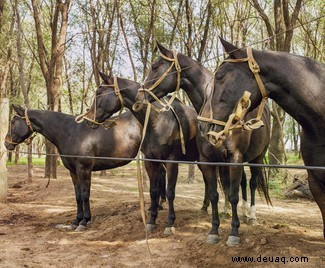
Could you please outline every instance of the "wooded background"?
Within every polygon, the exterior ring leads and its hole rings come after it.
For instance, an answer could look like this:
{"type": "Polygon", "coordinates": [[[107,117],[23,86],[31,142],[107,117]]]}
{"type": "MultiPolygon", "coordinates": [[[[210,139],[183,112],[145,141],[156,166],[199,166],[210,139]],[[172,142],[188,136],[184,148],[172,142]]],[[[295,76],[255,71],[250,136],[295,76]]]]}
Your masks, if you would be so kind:
{"type": "MultiPolygon", "coordinates": [[[[218,35],[240,47],[250,45],[257,49],[285,51],[309,57],[324,62],[325,34],[325,23],[324,18],[325,2],[321,0],[180,0],[111,0],[107,1],[83,0],[70,1],[52,0],[12,0],[8,1],[0,0],[0,99],[9,98],[11,103],[20,104],[28,108],[45,109],[73,114],[80,114],[90,105],[91,99],[100,81],[98,70],[140,82],[145,78],[152,63],[158,55],[155,50],[156,41],[196,59],[209,69],[215,70],[224,57],[218,35]]],[[[286,163],[286,151],[292,151],[299,156],[299,125],[274,103],[270,102],[272,113],[272,137],[268,155],[269,163],[286,163]]],[[[45,176],[56,176],[56,159],[47,156],[45,176]]],[[[29,152],[42,150],[43,142],[39,136],[28,148],[29,152]]],[[[49,142],[45,142],[46,153],[57,153],[49,142]]],[[[187,102],[186,96],[180,96],[187,102]]]]}

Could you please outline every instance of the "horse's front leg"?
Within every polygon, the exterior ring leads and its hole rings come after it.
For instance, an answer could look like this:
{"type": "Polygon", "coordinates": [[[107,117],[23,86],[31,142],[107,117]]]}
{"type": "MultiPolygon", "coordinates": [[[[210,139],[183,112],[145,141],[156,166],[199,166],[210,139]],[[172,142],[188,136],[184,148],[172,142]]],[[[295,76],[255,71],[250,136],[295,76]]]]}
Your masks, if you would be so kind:
{"type": "Polygon", "coordinates": [[[71,227],[71,229],[75,230],[78,226],[81,221],[82,221],[83,217],[83,204],[81,194],[81,187],[80,182],[76,174],[70,171],[70,176],[71,176],[74,187],[76,200],[77,206],[77,215],[75,219],[73,221],[71,227]]]}
{"type": "Polygon", "coordinates": [[[149,162],[145,161],[145,167],[149,178],[150,184],[150,196],[151,202],[149,212],[150,210],[150,219],[146,226],[146,230],[149,231],[153,231],[156,227],[156,219],[158,215],[158,206],[159,198],[158,187],[159,177],[161,177],[159,173],[162,171],[159,167],[159,163],[149,162]]]}
{"type": "Polygon", "coordinates": [[[77,170],[77,175],[81,184],[81,196],[83,208],[83,218],[78,227],[75,231],[80,231],[84,230],[91,219],[90,203],[89,200],[90,196],[91,176],[91,169],[87,169],[81,168],[77,170]]]}
{"type": "Polygon", "coordinates": [[[212,213],[211,218],[212,226],[209,234],[207,239],[207,243],[216,243],[220,241],[218,230],[218,229],[220,225],[220,221],[218,211],[218,207],[219,195],[217,189],[217,167],[213,166],[210,166],[198,165],[204,177],[205,182],[206,180],[206,185],[209,199],[211,204],[211,209],[212,213]]]}
{"type": "Polygon", "coordinates": [[[164,234],[168,234],[172,233],[172,227],[174,227],[174,223],[176,218],[174,207],[175,191],[178,173],[178,164],[170,163],[166,163],[168,183],[167,188],[167,196],[169,208],[168,221],[168,223],[165,229],[164,234]]]}
{"type": "Polygon", "coordinates": [[[239,200],[239,189],[240,183],[242,176],[243,169],[242,167],[238,167],[234,166],[236,167],[230,167],[229,169],[230,181],[229,196],[229,200],[231,204],[232,210],[231,232],[226,243],[229,246],[235,246],[240,245],[240,240],[238,230],[240,226],[240,222],[239,220],[237,208],[239,200]]]}

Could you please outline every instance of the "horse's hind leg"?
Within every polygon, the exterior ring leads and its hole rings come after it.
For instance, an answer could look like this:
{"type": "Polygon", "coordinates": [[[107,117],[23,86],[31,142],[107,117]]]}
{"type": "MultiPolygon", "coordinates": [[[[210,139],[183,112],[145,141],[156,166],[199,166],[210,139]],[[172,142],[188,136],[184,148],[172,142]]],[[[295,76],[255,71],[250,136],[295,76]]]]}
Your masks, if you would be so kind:
{"type": "Polygon", "coordinates": [[[77,215],[72,224],[71,229],[76,229],[83,218],[83,205],[81,195],[81,187],[80,182],[76,174],[70,171],[70,173],[74,187],[76,200],[77,206],[77,215]]]}
{"type": "Polygon", "coordinates": [[[159,163],[149,162],[145,161],[145,167],[149,177],[150,183],[150,197],[151,201],[150,208],[150,219],[147,224],[146,226],[146,230],[149,231],[153,231],[156,227],[156,219],[158,215],[158,208],[159,196],[158,191],[159,171],[159,163]]]}
{"type": "Polygon", "coordinates": [[[158,209],[161,210],[163,209],[162,203],[166,202],[166,170],[162,163],[159,168],[159,172],[158,187],[158,195],[160,200],[158,205],[158,209]]]}
{"type": "Polygon", "coordinates": [[[243,171],[241,181],[242,200],[242,213],[244,218],[244,222],[248,222],[249,215],[250,209],[249,205],[247,201],[247,177],[243,167],[243,171]]]}
{"type": "Polygon", "coordinates": [[[90,204],[89,200],[90,196],[91,173],[91,169],[85,170],[87,169],[81,168],[77,170],[77,175],[81,184],[81,196],[83,208],[83,218],[78,227],[75,231],[81,231],[86,228],[88,221],[89,223],[91,219],[90,204]]]}
{"type": "MultiPolygon", "coordinates": [[[[219,195],[217,189],[217,167],[215,166],[198,165],[205,179],[209,200],[211,204],[211,212],[212,210],[211,217],[212,226],[207,239],[207,243],[216,243],[220,241],[218,230],[220,225],[220,221],[218,213],[218,207],[219,195]]],[[[204,159],[200,159],[201,161],[204,159]]],[[[221,174],[220,177],[222,177],[221,174]]]]}
{"type": "Polygon", "coordinates": [[[203,174],[203,177],[205,188],[204,198],[202,208],[201,207],[200,211],[207,214],[207,210],[209,206],[210,203],[208,195],[208,189],[206,180],[203,174]]]}
{"type": "Polygon", "coordinates": [[[170,234],[172,231],[172,227],[174,227],[174,223],[176,218],[174,207],[175,191],[178,173],[178,164],[171,163],[167,163],[166,165],[167,169],[168,186],[167,187],[167,195],[169,208],[168,223],[167,227],[165,229],[164,234],[170,234]]]}
{"type": "Polygon", "coordinates": [[[325,240],[325,181],[322,181],[319,179],[324,178],[324,171],[308,170],[308,177],[309,187],[313,196],[315,201],[319,207],[321,211],[323,222],[323,234],[325,240]]]}

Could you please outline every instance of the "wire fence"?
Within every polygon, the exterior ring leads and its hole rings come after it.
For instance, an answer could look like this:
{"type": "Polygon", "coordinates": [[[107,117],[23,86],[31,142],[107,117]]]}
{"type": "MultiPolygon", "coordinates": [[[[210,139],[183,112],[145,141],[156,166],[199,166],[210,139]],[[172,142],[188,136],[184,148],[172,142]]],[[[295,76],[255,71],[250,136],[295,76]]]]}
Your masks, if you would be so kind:
{"type": "MultiPolygon", "coordinates": [[[[325,166],[314,166],[298,165],[276,164],[261,164],[245,162],[236,163],[224,162],[211,162],[191,161],[173,160],[163,159],[159,159],[145,158],[141,157],[138,159],[142,162],[148,162],[169,163],[195,165],[217,166],[220,167],[234,167],[238,166],[245,167],[257,167],[266,168],[289,169],[294,169],[315,170],[325,170],[325,166]]],[[[59,154],[37,153],[30,153],[33,155],[44,156],[49,156],[65,158],[80,158],[84,159],[103,160],[109,160],[128,161],[132,162],[138,160],[134,157],[126,158],[97,156],[79,155],[69,155],[59,154]]],[[[27,152],[19,152],[20,154],[24,154],[26,155],[31,154],[27,152]]],[[[9,151],[5,151],[8,153],[9,151]]]]}

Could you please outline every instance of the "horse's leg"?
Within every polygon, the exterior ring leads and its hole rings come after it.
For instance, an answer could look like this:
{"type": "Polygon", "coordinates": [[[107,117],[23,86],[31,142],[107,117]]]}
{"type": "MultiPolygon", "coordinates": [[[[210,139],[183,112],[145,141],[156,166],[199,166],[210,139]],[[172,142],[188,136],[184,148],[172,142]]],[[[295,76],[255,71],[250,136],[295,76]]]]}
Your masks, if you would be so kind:
{"type": "Polygon", "coordinates": [[[164,234],[170,234],[172,231],[172,227],[174,227],[174,223],[176,218],[174,207],[175,191],[178,173],[178,164],[171,163],[167,163],[166,165],[167,169],[168,186],[167,187],[167,195],[169,208],[168,223],[167,227],[165,229],[164,234]]]}
{"type": "Polygon", "coordinates": [[[163,203],[166,202],[166,170],[162,163],[159,168],[159,173],[158,190],[158,195],[160,199],[158,206],[158,209],[161,210],[163,209],[163,203]]]}
{"type": "MultiPolygon", "coordinates": [[[[245,223],[246,222],[248,222],[250,208],[248,203],[247,200],[247,177],[243,167],[241,182],[242,200],[242,211],[245,223]]],[[[251,186],[252,186],[252,180],[253,178],[251,176],[250,185],[251,186]]],[[[251,192],[252,192],[252,188],[251,187],[251,192]]]]}
{"type": "Polygon", "coordinates": [[[248,223],[250,224],[254,224],[256,221],[256,211],[255,200],[257,185],[258,179],[264,180],[261,168],[257,167],[252,167],[250,168],[251,172],[250,186],[251,198],[251,205],[249,209],[248,219],[248,223]]]}
{"type": "Polygon", "coordinates": [[[75,231],[81,231],[85,229],[87,225],[87,224],[91,219],[90,203],[89,200],[90,196],[91,176],[91,171],[90,167],[89,169],[80,168],[78,169],[77,170],[77,175],[81,184],[81,197],[83,205],[83,218],[78,227],[75,231]]]}
{"type": "Polygon", "coordinates": [[[208,196],[211,204],[212,214],[211,216],[212,220],[212,226],[209,234],[207,239],[207,243],[216,243],[220,241],[218,230],[220,223],[218,212],[218,207],[219,195],[217,189],[217,168],[216,166],[212,166],[198,165],[198,166],[202,173],[205,179],[207,188],[208,196]]]}
{"type": "Polygon", "coordinates": [[[76,200],[77,206],[77,215],[75,219],[73,220],[72,224],[71,229],[76,229],[83,218],[83,207],[81,195],[81,188],[79,180],[77,176],[74,172],[70,171],[70,176],[71,176],[74,187],[76,200]]]}
{"type": "Polygon", "coordinates": [[[204,184],[205,186],[205,190],[203,204],[201,209],[199,210],[202,212],[206,214],[207,214],[207,210],[209,206],[210,203],[208,193],[208,188],[206,180],[204,176],[203,177],[204,184]]]}
{"type": "Polygon", "coordinates": [[[231,207],[230,205],[229,198],[229,171],[227,167],[219,167],[219,174],[221,186],[222,186],[225,198],[223,212],[221,213],[221,217],[227,219],[231,217],[231,213],[229,211],[231,207]]]}
{"type": "Polygon", "coordinates": [[[156,219],[158,215],[158,207],[159,197],[158,193],[159,167],[159,163],[150,162],[146,161],[145,164],[146,171],[147,171],[150,183],[150,197],[151,201],[150,208],[150,218],[146,226],[146,230],[149,231],[153,231],[156,227],[156,219]]]}
{"type": "Polygon", "coordinates": [[[324,178],[324,171],[316,170],[308,170],[308,177],[309,187],[315,201],[319,207],[321,211],[323,222],[323,234],[325,240],[325,181],[321,181],[321,178],[324,178]]]}
{"type": "Polygon", "coordinates": [[[229,246],[236,246],[240,244],[240,240],[238,231],[240,224],[239,218],[238,215],[237,207],[239,200],[239,189],[240,181],[242,177],[243,168],[241,167],[230,167],[229,170],[230,179],[229,200],[231,204],[232,210],[232,215],[231,232],[226,243],[229,246]]]}

